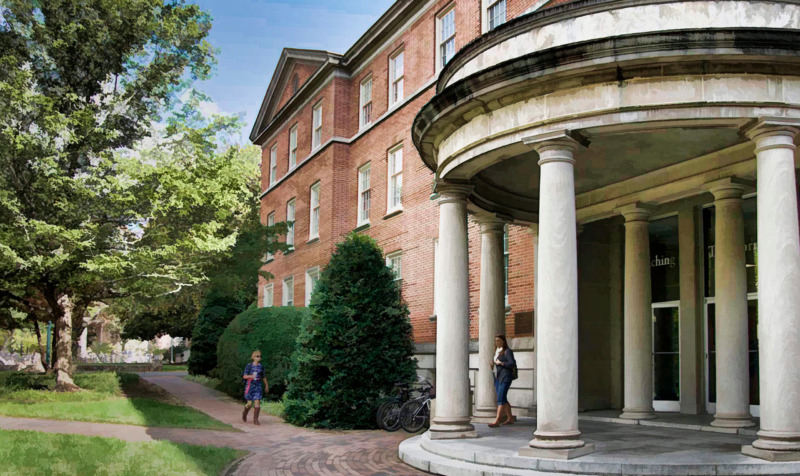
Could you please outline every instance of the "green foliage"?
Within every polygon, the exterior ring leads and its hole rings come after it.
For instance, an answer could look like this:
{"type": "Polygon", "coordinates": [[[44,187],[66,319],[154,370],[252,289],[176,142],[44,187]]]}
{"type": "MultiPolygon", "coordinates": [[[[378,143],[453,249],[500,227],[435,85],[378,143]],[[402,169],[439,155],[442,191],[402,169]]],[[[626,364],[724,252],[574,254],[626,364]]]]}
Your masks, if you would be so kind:
{"type": "Polygon", "coordinates": [[[337,248],[315,288],[310,307],[312,312],[303,322],[298,340],[298,348],[294,355],[288,389],[284,399],[285,418],[291,423],[326,428],[369,428],[375,425],[374,415],[381,396],[390,392],[397,381],[413,381],[416,363],[412,358],[413,346],[408,308],[402,300],[391,270],[386,266],[382,251],[374,240],[369,237],[351,234],[337,248]]]}
{"type": "Polygon", "coordinates": [[[209,375],[217,364],[217,346],[220,337],[228,325],[245,308],[242,304],[234,300],[228,299],[208,299],[205,307],[201,310],[193,330],[191,351],[188,363],[188,370],[191,375],[209,375]]]}
{"type": "MultiPolygon", "coordinates": [[[[116,396],[121,395],[123,386],[138,383],[139,379],[139,374],[106,372],[76,374],[74,378],[75,383],[83,389],[103,394],[116,396]]],[[[15,372],[6,376],[3,386],[6,390],[52,390],[56,383],[55,376],[46,374],[36,374],[20,372],[15,372]]]]}
{"type": "Polygon", "coordinates": [[[262,361],[271,391],[263,397],[272,399],[279,398],[285,391],[289,373],[291,356],[294,351],[301,321],[309,314],[306,308],[284,307],[269,307],[267,308],[252,308],[238,315],[228,326],[220,338],[217,350],[217,368],[214,373],[221,380],[218,389],[237,399],[242,399],[244,389],[242,375],[246,364],[251,362],[250,356],[254,350],[260,350],[262,354],[262,361]]]}

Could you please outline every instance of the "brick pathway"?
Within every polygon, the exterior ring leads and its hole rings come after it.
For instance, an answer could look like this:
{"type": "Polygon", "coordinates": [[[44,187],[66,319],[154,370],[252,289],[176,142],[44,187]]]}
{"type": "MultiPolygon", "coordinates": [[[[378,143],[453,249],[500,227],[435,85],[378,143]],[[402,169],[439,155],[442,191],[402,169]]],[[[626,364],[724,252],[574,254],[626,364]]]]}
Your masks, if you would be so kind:
{"type": "Polygon", "coordinates": [[[183,443],[231,447],[252,452],[234,470],[236,475],[414,475],[425,474],[401,462],[397,455],[398,444],[410,435],[403,432],[389,433],[380,431],[321,431],[294,427],[275,417],[261,414],[261,427],[241,422],[241,406],[220,393],[201,385],[187,381],[178,375],[142,375],[146,380],[165,389],[189,405],[237,428],[240,432],[234,432],[165,428],[149,428],[123,425],[0,417],[0,429],[24,429],[57,433],[70,433],[121,438],[127,441],[168,440],[183,443]]]}

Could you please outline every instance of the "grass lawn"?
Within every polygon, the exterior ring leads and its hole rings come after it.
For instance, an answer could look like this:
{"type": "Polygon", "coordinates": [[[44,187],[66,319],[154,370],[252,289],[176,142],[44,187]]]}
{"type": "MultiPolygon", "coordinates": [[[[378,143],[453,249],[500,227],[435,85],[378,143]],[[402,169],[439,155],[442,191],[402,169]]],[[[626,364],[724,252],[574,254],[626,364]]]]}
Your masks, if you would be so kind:
{"type": "Polygon", "coordinates": [[[84,475],[99,474],[127,476],[150,475],[169,476],[176,475],[218,475],[225,466],[246,453],[234,449],[187,445],[161,441],[157,442],[133,443],[111,438],[41,433],[29,431],[12,431],[0,430],[0,475],[84,475]]]}
{"type": "Polygon", "coordinates": [[[0,387],[0,415],[19,417],[126,424],[143,426],[187,428],[221,430],[234,430],[231,426],[214,419],[203,413],[185,405],[160,388],[141,380],[134,373],[133,378],[123,379],[121,390],[113,393],[109,392],[107,383],[103,382],[104,387],[71,393],[56,393],[48,390],[12,389],[0,387]]]}
{"type": "Polygon", "coordinates": [[[188,369],[188,365],[186,364],[165,364],[163,365],[162,366],[162,371],[166,372],[170,372],[187,371],[188,369]]]}

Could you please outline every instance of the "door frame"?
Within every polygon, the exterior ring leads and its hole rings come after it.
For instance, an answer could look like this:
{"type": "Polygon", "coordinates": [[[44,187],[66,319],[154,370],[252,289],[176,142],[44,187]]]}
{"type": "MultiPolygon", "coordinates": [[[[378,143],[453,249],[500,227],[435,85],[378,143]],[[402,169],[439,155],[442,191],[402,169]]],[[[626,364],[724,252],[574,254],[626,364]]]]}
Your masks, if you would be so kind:
{"type": "MultiPolygon", "coordinates": [[[[651,318],[654,323],[655,315],[654,310],[662,308],[673,308],[677,309],[679,322],[678,329],[679,334],[678,339],[678,348],[679,370],[680,368],[681,350],[680,346],[681,338],[680,334],[681,332],[680,319],[681,313],[680,300],[668,301],[655,303],[651,303],[651,318]]],[[[653,407],[656,412],[680,412],[680,397],[678,401],[653,400],[653,407]]],[[[651,351],[651,365],[652,379],[654,387],[652,390],[654,395],[655,385],[655,350],[651,351]]],[[[654,344],[655,334],[655,326],[651,326],[651,343],[654,344]]],[[[682,372],[679,371],[679,397],[682,386],[682,372]]]]}
{"type": "MultiPolygon", "coordinates": [[[[705,407],[708,414],[714,415],[716,412],[716,402],[709,402],[710,388],[710,367],[708,337],[708,304],[715,304],[715,297],[705,297],[703,305],[704,327],[703,326],[705,366],[705,407]]],[[[760,405],[749,405],[750,413],[753,417],[760,417],[760,405]]],[[[758,300],[758,292],[747,294],[747,301],[758,300]]]]}

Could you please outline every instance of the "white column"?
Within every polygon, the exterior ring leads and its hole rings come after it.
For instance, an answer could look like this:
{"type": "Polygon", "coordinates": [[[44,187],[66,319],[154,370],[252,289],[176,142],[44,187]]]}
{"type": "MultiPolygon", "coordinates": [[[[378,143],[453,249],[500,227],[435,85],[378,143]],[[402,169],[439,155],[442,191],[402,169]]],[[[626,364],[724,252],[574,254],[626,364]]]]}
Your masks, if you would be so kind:
{"type": "Polygon", "coordinates": [[[479,346],[478,369],[475,387],[475,417],[494,421],[497,411],[497,407],[493,375],[491,366],[495,350],[494,337],[499,334],[504,334],[505,313],[504,288],[503,237],[505,222],[493,216],[487,216],[476,219],[481,228],[481,265],[479,319],[479,346]]]}
{"type": "Polygon", "coordinates": [[[436,362],[436,410],[430,429],[430,438],[438,439],[478,437],[470,423],[471,405],[469,397],[469,306],[468,271],[468,244],[466,204],[471,187],[464,184],[438,183],[437,190],[442,197],[439,201],[439,251],[442,276],[435,291],[438,295],[440,307],[437,311],[436,362]]]}
{"type": "Polygon", "coordinates": [[[556,454],[561,458],[570,458],[593,452],[593,445],[585,445],[578,427],[578,312],[576,219],[573,153],[578,143],[566,133],[560,133],[524,141],[533,145],[539,154],[540,175],[539,204],[540,258],[538,266],[539,280],[537,355],[539,368],[537,374],[537,428],[528,448],[520,448],[520,456],[544,456],[556,454]]]}
{"type": "Polygon", "coordinates": [[[756,143],[757,171],[759,326],[760,424],[759,438],[753,444],[754,450],[762,450],[760,455],[782,453],[784,458],[800,459],[800,353],[800,233],[798,229],[798,211],[793,140],[798,131],[799,121],[779,120],[761,120],[747,135],[756,143]]]}
{"type": "Polygon", "coordinates": [[[651,210],[643,205],[636,203],[618,210],[625,217],[624,299],[624,406],[621,418],[638,420],[656,418],[653,407],[652,315],[649,232],[648,226],[651,210]]]}
{"type": "Polygon", "coordinates": [[[716,414],[710,425],[720,427],[739,428],[755,426],[749,410],[749,366],[747,288],[744,229],[744,221],[742,207],[742,195],[747,187],[730,178],[710,185],[710,189],[715,198],[715,299],[716,385],[716,414]]]}

